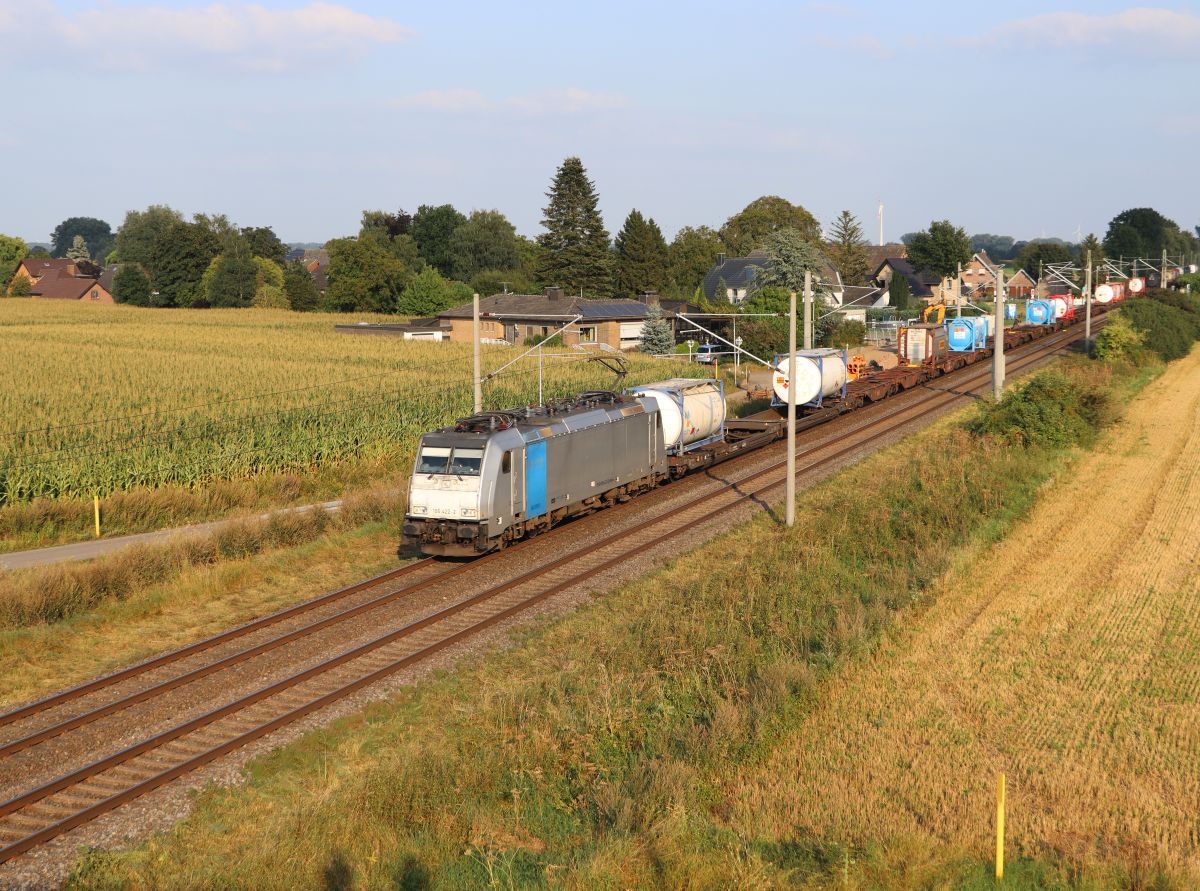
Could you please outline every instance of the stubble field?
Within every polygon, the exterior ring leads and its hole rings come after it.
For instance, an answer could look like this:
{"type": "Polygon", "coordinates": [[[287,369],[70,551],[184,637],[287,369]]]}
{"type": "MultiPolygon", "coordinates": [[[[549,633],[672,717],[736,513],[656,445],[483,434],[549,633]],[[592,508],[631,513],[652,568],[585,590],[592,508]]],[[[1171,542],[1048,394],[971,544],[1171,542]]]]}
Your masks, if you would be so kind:
{"type": "Polygon", "coordinates": [[[739,783],[730,824],[746,837],[777,841],[817,836],[854,850],[875,842],[916,860],[956,850],[986,860],[992,847],[996,774],[1007,773],[1009,854],[1074,864],[1079,876],[1110,863],[1135,885],[1147,881],[1151,865],[1200,881],[1200,841],[1195,806],[1200,797],[1200,523],[1200,463],[1200,355],[1177,363],[1130,407],[1126,420],[1011,536],[992,550],[977,552],[937,585],[934,609],[919,623],[904,626],[870,660],[840,674],[786,745],[739,783]]]}

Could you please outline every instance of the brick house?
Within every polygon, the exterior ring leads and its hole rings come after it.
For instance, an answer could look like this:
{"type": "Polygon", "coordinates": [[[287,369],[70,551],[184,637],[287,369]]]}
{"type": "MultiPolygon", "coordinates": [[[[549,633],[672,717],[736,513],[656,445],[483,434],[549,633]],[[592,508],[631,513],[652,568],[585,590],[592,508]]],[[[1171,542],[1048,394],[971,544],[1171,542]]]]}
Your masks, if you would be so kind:
{"type": "Polygon", "coordinates": [[[975,253],[967,265],[962,268],[962,284],[965,292],[970,293],[980,288],[985,292],[994,292],[996,274],[1002,267],[992,261],[985,251],[981,250],[975,253]]]}
{"type": "MultiPolygon", "coordinates": [[[[541,295],[496,294],[480,300],[480,337],[485,341],[520,343],[529,337],[549,336],[577,315],[583,317],[561,336],[566,346],[594,344],[607,346],[613,349],[630,349],[639,346],[642,328],[649,310],[645,302],[628,299],[594,300],[565,295],[560,288],[549,288],[541,295]]],[[[472,342],[472,305],[468,303],[441,312],[431,321],[449,330],[449,339],[458,342],[472,342]]]]}
{"type": "Polygon", "coordinates": [[[28,258],[20,262],[12,282],[24,279],[30,282],[30,297],[36,299],[74,300],[92,303],[110,304],[114,302],[110,289],[100,282],[101,267],[89,261],[77,261],[66,258],[28,258]]]}

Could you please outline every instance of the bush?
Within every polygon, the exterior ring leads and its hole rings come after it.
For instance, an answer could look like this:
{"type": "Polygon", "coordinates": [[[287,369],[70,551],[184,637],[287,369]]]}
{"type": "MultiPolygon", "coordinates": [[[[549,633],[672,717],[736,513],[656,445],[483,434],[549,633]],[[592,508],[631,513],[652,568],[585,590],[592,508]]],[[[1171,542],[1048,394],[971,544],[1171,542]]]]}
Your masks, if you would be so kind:
{"type": "Polygon", "coordinates": [[[1189,285],[1193,291],[1200,291],[1200,273],[1189,273],[1178,276],[1170,285],[1179,290],[1184,290],[1189,285]]]}
{"type": "Polygon", "coordinates": [[[832,328],[823,340],[826,346],[836,347],[847,346],[856,346],[864,343],[866,332],[866,327],[863,323],[853,320],[843,319],[832,328]]]}
{"type": "Polygon", "coordinates": [[[993,435],[1019,445],[1049,447],[1064,447],[1089,443],[1099,429],[1111,420],[1114,415],[1109,396],[1104,390],[1084,386],[1058,371],[1046,371],[1036,375],[1024,386],[1010,391],[997,403],[984,403],[976,416],[967,422],[968,429],[977,435],[993,435]]]}
{"type": "Polygon", "coordinates": [[[1163,289],[1150,289],[1143,295],[1159,302],[1196,315],[1200,315],[1200,295],[1194,295],[1178,291],[1163,289]]]}
{"type": "Polygon", "coordinates": [[[1093,354],[1096,358],[1107,362],[1118,361],[1128,361],[1134,364],[1140,364],[1145,351],[1144,346],[1144,335],[1131,324],[1118,310],[1111,314],[1105,327],[1096,338],[1093,347],[1093,354]]]}
{"type": "Polygon", "coordinates": [[[288,296],[282,287],[269,283],[258,286],[252,301],[252,305],[257,308],[289,309],[291,305],[288,296]]]}
{"type": "Polygon", "coordinates": [[[1119,311],[1143,336],[1146,347],[1156,353],[1166,362],[1181,358],[1189,353],[1194,343],[1200,336],[1200,315],[1180,309],[1156,299],[1130,301],[1123,304],[1119,311]]]}
{"type": "Polygon", "coordinates": [[[547,347],[558,348],[564,345],[561,335],[548,336],[534,335],[526,337],[523,343],[527,347],[541,344],[547,347]]]}

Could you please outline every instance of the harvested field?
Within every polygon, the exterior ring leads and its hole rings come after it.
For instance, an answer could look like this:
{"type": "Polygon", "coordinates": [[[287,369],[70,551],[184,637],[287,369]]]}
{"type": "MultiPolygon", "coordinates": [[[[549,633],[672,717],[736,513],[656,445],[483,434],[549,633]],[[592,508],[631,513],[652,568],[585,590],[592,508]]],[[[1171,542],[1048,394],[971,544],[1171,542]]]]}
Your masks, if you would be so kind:
{"type": "Polygon", "coordinates": [[[991,549],[968,555],[932,592],[933,609],[896,628],[874,655],[842,669],[787,743],[729,787],[729,828],[744,838],[784,846],[815,839],[853,849],[878,841],[894,850],[922,850],[942,860],[953,851],[987,860],[992,842],[996,774],[1007,773],[1009,854],[1052,860],[1080,869],[1113,867],[1135,886],[1153,869],[1200,882],[1200,843],[1194,811],[1200,798],[1200,511],[1200,355],[1192,353],[1144,391],[1118,426],[1062,480],[1010,537],[991,549]]]}

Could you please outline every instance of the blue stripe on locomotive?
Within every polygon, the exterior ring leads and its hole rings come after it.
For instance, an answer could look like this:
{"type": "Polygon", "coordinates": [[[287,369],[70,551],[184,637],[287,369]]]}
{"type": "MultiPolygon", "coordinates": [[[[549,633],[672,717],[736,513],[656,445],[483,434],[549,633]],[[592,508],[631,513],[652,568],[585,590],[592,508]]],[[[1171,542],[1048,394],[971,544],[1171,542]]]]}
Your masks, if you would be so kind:
{"type": "Polygon", "coordinates": [[[525,465],[526,469],[526,515],[529,520],[547,513],[547,444],[545,439],[527,444],[525,465]]]}

